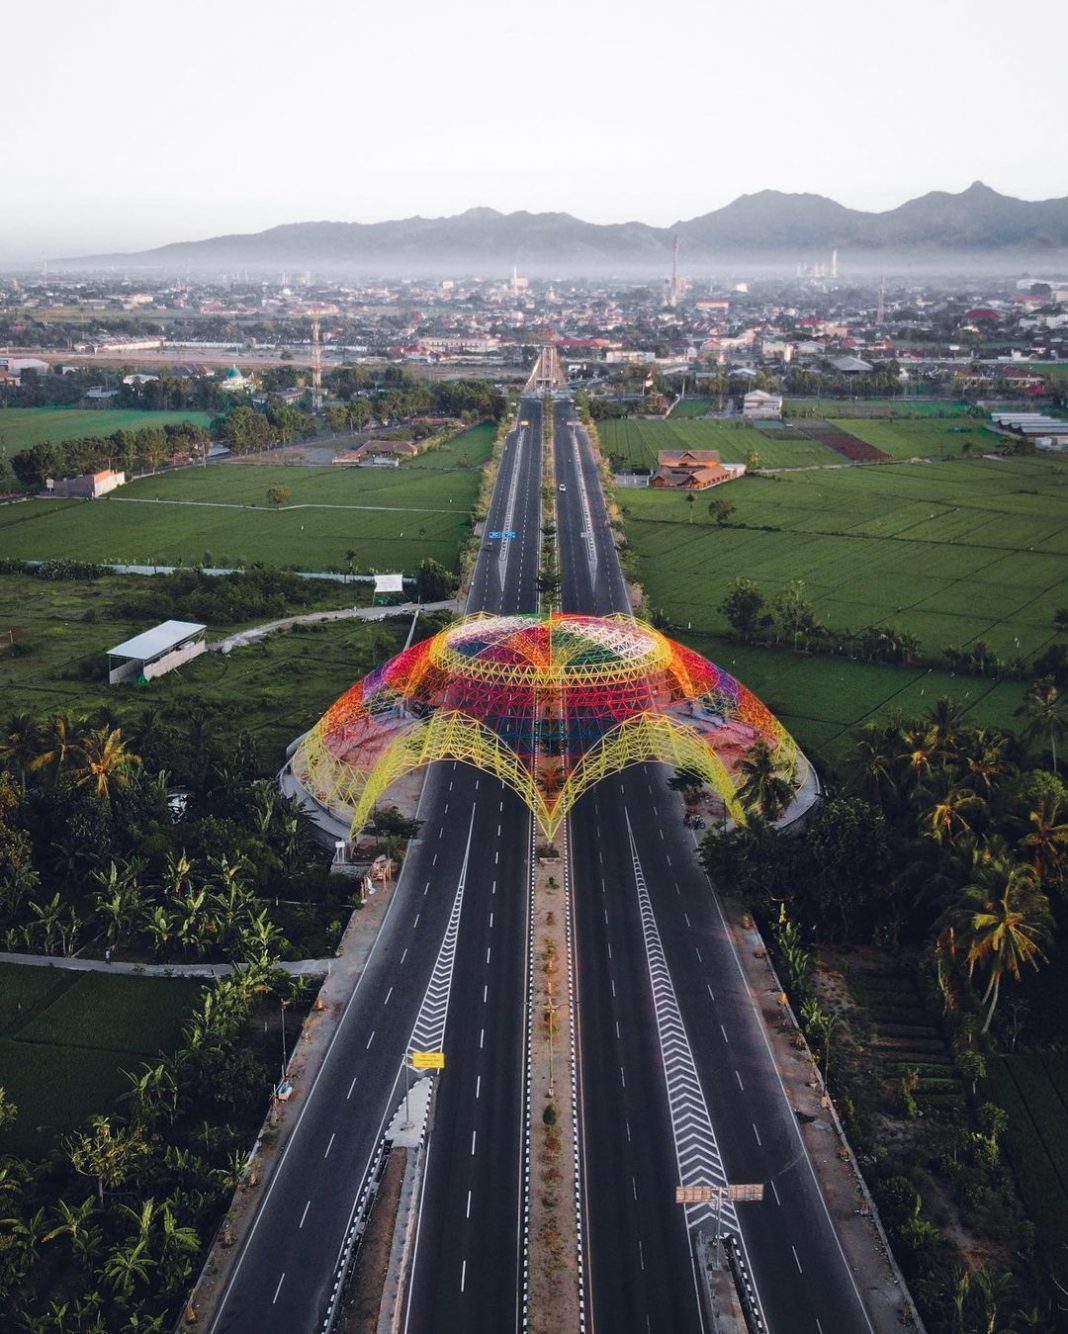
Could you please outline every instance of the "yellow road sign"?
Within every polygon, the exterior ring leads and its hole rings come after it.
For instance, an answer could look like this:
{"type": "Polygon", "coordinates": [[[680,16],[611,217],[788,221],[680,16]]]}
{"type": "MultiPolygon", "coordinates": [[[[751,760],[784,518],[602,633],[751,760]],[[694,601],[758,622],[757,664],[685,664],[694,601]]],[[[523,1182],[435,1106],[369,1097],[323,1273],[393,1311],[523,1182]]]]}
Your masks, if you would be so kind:
{"type": "Polygon", "coordinates": [[[440,1051],[436,1052],[413,1052],[411,1054],[412,1068],[421,1070],[432,1069],[445,1069],[445,1053],[440,1051]]]}

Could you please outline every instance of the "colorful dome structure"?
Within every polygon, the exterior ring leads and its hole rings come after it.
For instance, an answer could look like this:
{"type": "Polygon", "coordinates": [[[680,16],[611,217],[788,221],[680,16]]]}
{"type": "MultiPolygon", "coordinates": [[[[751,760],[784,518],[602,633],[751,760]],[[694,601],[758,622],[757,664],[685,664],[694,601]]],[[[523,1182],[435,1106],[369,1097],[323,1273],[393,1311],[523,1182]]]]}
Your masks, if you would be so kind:
{"type": "Polygon", "coordinates": [[[782,759],[782,767],[795,775],[806,762],[784,727],[750,691],[710,661],[633,617],[555,613],[506,616],[471,616],[395,656],[347,691],[302,739],[292,758],[293,775],[312,796],[360,830],[387,789],[406,772],[442,759],[455,759],[493,774],[517,791],[533,812],[543,833],[551,838],[582,793],[605,776],[649,760],[698,772],[720,795],[731,817],[743,823],[745,816],[737,797],[737,765],[757,740],[764,739],[782,759]]]}

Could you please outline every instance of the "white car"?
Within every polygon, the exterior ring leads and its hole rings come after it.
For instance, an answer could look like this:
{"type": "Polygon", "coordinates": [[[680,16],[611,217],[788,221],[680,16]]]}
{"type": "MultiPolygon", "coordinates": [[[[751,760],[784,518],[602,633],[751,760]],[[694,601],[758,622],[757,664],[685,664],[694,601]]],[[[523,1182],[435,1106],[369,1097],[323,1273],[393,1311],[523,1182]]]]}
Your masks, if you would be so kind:
{"type": "Polygon", "coordinates": [[[559,483],[559,492],[566,492],[566,483],[559,483]]]}

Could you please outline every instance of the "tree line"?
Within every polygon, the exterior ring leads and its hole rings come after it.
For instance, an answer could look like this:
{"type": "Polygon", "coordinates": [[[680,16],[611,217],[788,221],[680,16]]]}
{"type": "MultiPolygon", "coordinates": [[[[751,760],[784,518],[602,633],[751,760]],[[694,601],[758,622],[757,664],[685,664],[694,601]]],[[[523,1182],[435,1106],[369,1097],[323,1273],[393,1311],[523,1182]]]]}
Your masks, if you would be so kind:
{"type": "MultiPolygon", "coordinates": [[[[1005,661],[984,641],[978,640],[964,646],[946,646],[940,654],[925,654],[916,635],[890,623],[873,624],[857,631],[827,627],[818,618],[801,581],[793,581],[770,599],[754,581],[739,575],[719,606],[734,636],[741,641],[790,648],[797,652],[845,655],[869,662],[925,666],[996,678],[1022,678],[1049,679],[1060,691],[1068,687],[1068,643],[1054,642],[1029,664],[1022,656],[1005,661]]],[[[1058,631],[1068,630],[1068,610],[1057,610],[1053,624],[1058,631]]],[[[708,511],[722,525],[730,520],[729,509],[724,517],[714,512],[715,501],[708,511]]]]}
{"type": "Polygon", "coordinates": [[[164,466],[199,461],[206,457],[212,435],[204,428],[189,421],[166,425],[146,425],[136,429],[120,429],[106,436],[88,436],[62,442],[41,442],[14,455],[10,464],[18,482],[27,487],[40,489],[48,478],[67,478],[109,469],[131,473],[155,471],[164,466]]]}

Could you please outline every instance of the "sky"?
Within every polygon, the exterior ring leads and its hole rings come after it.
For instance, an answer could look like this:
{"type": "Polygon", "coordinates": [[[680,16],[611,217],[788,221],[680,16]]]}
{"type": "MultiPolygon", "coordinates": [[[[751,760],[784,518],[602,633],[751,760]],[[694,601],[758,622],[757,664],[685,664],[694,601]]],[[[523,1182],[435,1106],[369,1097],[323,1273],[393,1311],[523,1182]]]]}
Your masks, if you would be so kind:
{"type": "Polygon", "coordinates": [[[179,5],[53,0],[8,7],[3,19],[5,131],[0,177],[0,263],[151,246],[314,219],[370,222],[413,215],[440,216],[475,206],[568,212],[592,222],[642,221],[661,226],[722,207],[740,194],[766,189],[823,193],[851,207],[881,211],[932,189],[962,190],[977,178],[1005,194],[1034,199],[1068,195],[1068,158],[1060,150],[1064,110],[1060,80],[1034,56],[1068,46],[1068,6],[1061,0],[1035,0],[1015,12],[1000,0],[900,0],[890,7],[861,0],[770,0],[738,5],[719,0],[540,0],[536,4],[489,0],[253,0],[185,0],[179,5]]]}

